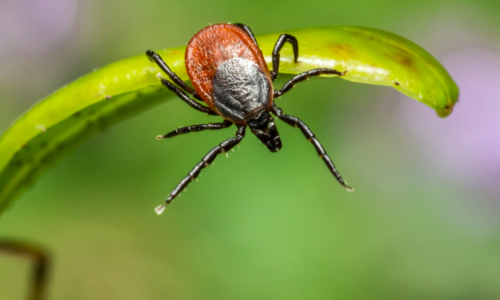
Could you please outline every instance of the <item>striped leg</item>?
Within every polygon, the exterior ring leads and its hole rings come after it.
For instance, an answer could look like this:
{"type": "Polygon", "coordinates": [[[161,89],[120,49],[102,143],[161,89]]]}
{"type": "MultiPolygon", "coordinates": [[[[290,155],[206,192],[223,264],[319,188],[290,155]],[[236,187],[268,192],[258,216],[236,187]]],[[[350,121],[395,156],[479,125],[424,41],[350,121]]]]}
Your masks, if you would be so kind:
{"type": "Polygon", "coordinates": [[[161,135],[157,136],[157,139],[160,140],[164,138],[171,138],[178,135],[187,133],[200,131],[207,130],[215,130],[222,129],[230,127],[233,123],[227,120],[225,120],[221,123],[217,123],[199,124],[180,128],[172,131],[164,135],[161,135]]]}
{"type": "Polygon", "coordinates": [[[257,41],[253,33],[250,28],[246,25],[241,23],[235,23],[232,25],[235,25],[239,27],[245,31],[253,40],[258,47],[258,45],[257,41]]]}
{"type": "Polygon", "coordinates": [[[347,71],[341,72],[334,69],[329,69],[324,68],[320,69],[314,69],[300,74],[294,77],[286,83],[285,84],[279,91],[277,90],[274,91],[274,98],[280,97],[281,96],[287,92],[297,83],[306,80],[311,77],[314,76],[319,76],[323,74],[336,75],[340,76],[344,76],[347,71]]]}
{"type": "Polygon", "coordinates": [[[163,85],[173,92],[190,106],[195,109],[201,112],[203,112],[209,115],[218,115],[208,107],[201,104],[192,99],[183,91],[178,87],[171,82],[163,78],[159,77],[163,85]]]}
{"type": "Polygon", "coordinates": [[[200,96],[197,94],[195,90],[187,85],[178,75],[173,72],[163,60],[160,55],[151,50],[147,50],[146,55],[152,60],[168,75],[171,80],[195,98],[199,100],[202,100],[200,96]]]}
{"type": "Polygon", "coordinates": [[[331,172],[338,181],[339,183],[343,185],[345,189],[349,191],[354,191],[351,187],[347,186],[341,175],[337,170],[329,156],[324,148],[321,144],[317,139],[313,133],[304,122],[303,122],[298,118],[289,115],[283,114],[282,110],[275,105],[273,105],[272,110],[277,117],[290,125],[294,127],[299,127],[307,139],[312,143],[316,150],[318,154],[323,160],[331,172]]]}
{"type": "Polygon", "coordinates": [[[294,62],[297,63],[298,61],[298,56],[299,52],[298,43],[297,39],[293,36],[288,34],[282,34],[278,39],[273,50],[272,57],[273,70],[270,72],[272,81],[273,81],[277,78],[279,71],[280,56],[280,52],[282,48],[287,42],[291,44],[293,49],[294,55],[294,62]]]}
{"type": "Polygon", "coordinates": [[[202,161],[195,166],[192,170],[177,186],[170,194],[166,200],[165,204],[158,206],[155,210],[157,214],[161,214],[164,210],[167,205],[185,189],[190,182],[195,180],[203,169],[211,164],[219,154],[224,153],[230,150],[240,142],[244,138],[245,134],[246,126],[244,125],[237,125],[238,129],[235,137],[226,140],[208,152],[202,160],[202,161]]]}

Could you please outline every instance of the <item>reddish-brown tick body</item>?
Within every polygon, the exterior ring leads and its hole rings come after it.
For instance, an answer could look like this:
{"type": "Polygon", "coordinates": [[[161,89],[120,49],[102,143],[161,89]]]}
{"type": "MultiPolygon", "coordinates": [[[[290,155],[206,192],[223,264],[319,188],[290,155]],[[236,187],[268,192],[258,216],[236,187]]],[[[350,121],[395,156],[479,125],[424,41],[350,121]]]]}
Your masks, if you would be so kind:
{"type": "Polygon", "coordinates": [[[197,93],[210,108],[224,118],[237,124],[246,125],[249,119],[264,110],[270,111],[273,101],[273,87],[269,70],[262,53],[252,38],[242,28],[231,24],[217,24],[205,28],[196,34],[189,43],[186,50],[185,59],[187,72],[197,93]]]}

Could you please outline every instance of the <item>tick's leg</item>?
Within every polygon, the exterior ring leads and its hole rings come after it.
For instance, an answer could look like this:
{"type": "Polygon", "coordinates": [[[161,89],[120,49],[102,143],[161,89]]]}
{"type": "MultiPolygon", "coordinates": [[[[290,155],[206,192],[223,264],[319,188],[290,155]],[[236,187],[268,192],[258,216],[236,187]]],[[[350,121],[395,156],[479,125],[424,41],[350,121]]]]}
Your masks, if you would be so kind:
{"type": "Polygon", "coordinates": [[[35,245],[34,245],[12,240],[0,240],[0,251],[13,254],[15,255],[24,256],[33,261],[32,277],[31,279],[29,300],[40,300],[44,298],[48,276],[50,260],[46,251],[35,245]]]}
{"type": "Polygon", "coordinates": [[[199,100],[202,100],[200,96],[198,95],[194,89],[190,87],[177,75],[173,72],[163,60],[160,55],[151,50],[147,50],[146,55],[152,60],[168,75],[171,80],[195,98],[199,100]]]}
{"type": "Polygon", "coordinates": [[[275,105],[272,106],[272,112],[280,119],[292,126],[300,128],[302,132],[308,140],[312,143],[316,150],[318,154],[323,160],[331,172],[338,181],[341,184],[349,191],[353,191],[352,187],[347,186],[341,175],[337,170],[332,161],[328,155],[326,151],[310,129],[309,129],[307,125],[298,118],[289,115],[283,114],[282,110],[275,105]]]}
{"type": "Polygon", "coordinates": [[[172,131],[164,135],[161,135],[157,136],[157,139],[160,140],[164,138],[169,138],[182,134],[199,131],[208,130],[215,130],[222,129],[230,127],[233,123],[227,120],[225,120],[221,123],[217,123],[199,124],[180,128],[172,131]]]}
{"type": "Polygon", "coordinates": [[[246,25],[241,23],[235,23],[232,25],[235,25],[239,27],[245,31],[253,40],[258,47],[258,45],[257,41],[253,33],[250,28],[246,25]]]}
{"type": "Polygon", "coordinates": [[[288,34],[282,34],[278,39],[278,40],[275,45],[272,55],[273,70],[270,72],[272,81],[273,81],[277,78],[279,70],[280,56],[280,51],[286,42],[290,43],[292,45],[294,54],[294,62],[297,63],[298,61],[298,56],[299,52],[298,43],[297,39],[293,36],[288,34]]]}
{"type": "Polygon", "coordinates": [[[192,99],[187,95],[179,88],[171,82],[163,78],[159,77],[163,85],[167,87],[168,89],[172,91],[190,106],[195,109],[210,115],[218,115],[208,107],[204,106],[192,99]]]}
{"type": "Polygon", "coordinates": [[[226,140],[208,152],[202,160],[202,161],[195,166],[192,170],[177,186],[170,194],[168,198],[166,199],[166,203],[157,207],[155,210],[157,214],[161,214],[167,205],[178,195],[182,192],[191,181],[195,180],[200,173],[202,169],[210,165],[219,154],[224,153],[230,150],[240,142],[244,138],[245,134],[246,125],[237,125],[238,129],[235,137],[226,140]]]}
{"type": "Polygon", "coordinates": [[[319,76],[323,74],[343,76],[345,75],[347,71],[345,71],[341,72],[334,69],[331,69],[321,68],[319,69],[315,69],[308,71],[305,72],[295,76],[287,82],[285,84],[279,91],[277,90],[274,91],[274,98],[280,97],[281,96],[287,92],[297,83],[306,80],[311,77],[314,76],[319,76]]]}

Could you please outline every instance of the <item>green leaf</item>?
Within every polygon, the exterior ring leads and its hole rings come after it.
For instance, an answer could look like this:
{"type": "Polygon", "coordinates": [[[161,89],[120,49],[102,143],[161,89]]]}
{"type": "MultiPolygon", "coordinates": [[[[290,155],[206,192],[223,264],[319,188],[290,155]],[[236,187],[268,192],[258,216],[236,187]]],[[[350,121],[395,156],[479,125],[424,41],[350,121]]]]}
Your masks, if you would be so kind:
{"type": "MultiPolygon", "coordinates": [[[[113,63],[80,78],[55,92],[35,105],[15,122],[0,138],[0,213],[4,210],[24,189],[46,170],[49,165],[94,134],[122,120],[139,113],[162,102],[168,96],[172,96],[167,89],[162,87],[156,76],[160,69],[143,54],[113,63]]],[[[291,46],[285,45],[281,53],[280,73],[297,74],[315,68],[332,68],[347,72],[343,79],[363,83],[392,86],[404,94],[431,107],[442,117],[449,115],[458,99],[458,88],[446,70],[427,52],[412,42],[391,33],[368,28],[335,26],[286,31],[299,39],[299,63],[294,64],[291,46]]],[[[172,69],[184,80],[188,80],[184,62],[185,46],[157,51],[172,69]]],[[[271,65],[271,53],[280,32],[256,37],[268,64],[271,65]]]]}

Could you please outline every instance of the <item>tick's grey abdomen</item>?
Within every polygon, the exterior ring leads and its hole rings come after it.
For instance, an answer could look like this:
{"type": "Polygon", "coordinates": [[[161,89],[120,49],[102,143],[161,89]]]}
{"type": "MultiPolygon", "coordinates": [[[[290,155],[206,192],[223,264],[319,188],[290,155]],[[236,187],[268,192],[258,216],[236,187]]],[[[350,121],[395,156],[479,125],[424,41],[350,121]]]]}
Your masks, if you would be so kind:
{"type": "Polygon", "coordinates": [[[227,118],[234,122],[246,124],[249,119],[263,110],[265,110],[269,107],[272,100],[272,89],[271,84],[265,74],[250,60],[239,58],[233,58],[222,63],[217,70],[213,82],[213,93],[214,105],[222,116],[227,118]]]}

